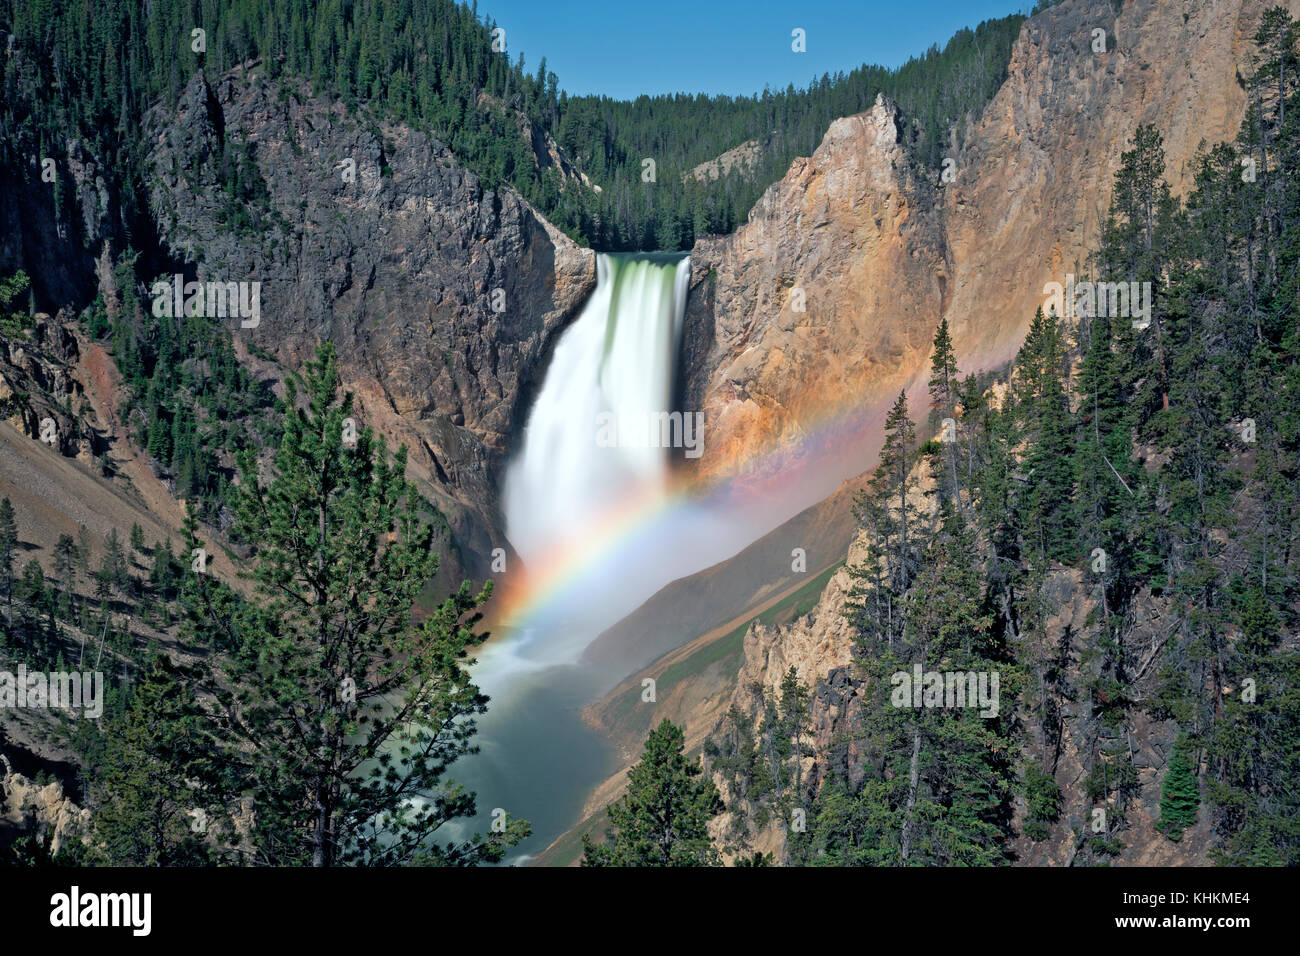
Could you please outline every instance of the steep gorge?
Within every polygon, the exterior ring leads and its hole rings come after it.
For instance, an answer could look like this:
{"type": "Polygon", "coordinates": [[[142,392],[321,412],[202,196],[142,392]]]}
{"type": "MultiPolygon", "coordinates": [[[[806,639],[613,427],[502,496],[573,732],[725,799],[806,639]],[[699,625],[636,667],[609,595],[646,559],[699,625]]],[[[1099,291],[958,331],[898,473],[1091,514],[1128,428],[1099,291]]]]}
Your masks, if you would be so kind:
{"type": "MultiPolygon", "coordinates": [[[[1117,158],[1139,122],[1154,122],[1162,132],[1173,185],[1182,191],[1198,145],[1230,138],[1240,121],[1246,95],[1239,80],[1263,3],[1238,0],[1174,3],[1131,1],[1118,13],[1106,0],[1070,0],[1027,21],[1013,53],[1009,78],[954,156],[955,180],[911,166],[899,142],[898,117],[888,102],[833,123],[819,149],[770,189],[734,236],[700,241],[692,252],[692,288],[684,329],[685,407],[703,409],[710,431],[695,477],[708,480],[745,469],[747,462],[778,469],[804,456],[809,478],[783,505],[790,513],[824,499],[845,478],[870,466],[882,411],[901,387],[917,395],[935,325],[947,316],[964,371],[998,366],[1014,355],[1045,282],[1082,267],[1096,240],[1117,158]],[[846,412],[854,423],[843,456],[809,461],[802,440],[822,418],[846,412]],[[1107,53],[1091,50],[1095,29],[1107,31],[1107,53]]],[[[500,537],[497,498],[504,456],[540,381],[552,345],[594,283],[594,256],[563,237],[510,189],[486,190],[435,140],[407,128],[352,119],[304,88],[282,94],[252,68],[209,84],[196,77],[175,110],[157,109],[147,117],[155,176],[149,185],[161,243],[200,278],[263,281],[263,323],[237,335],[293,368],[325,337],[337,341],[365,422],[412,447],[412,471],[450,518],[476,572],[500,537]],[[266,192],[251,230],[232,229],[218,168],[229,144],[243,150],[266,192]],[[355,180],[340,174],[345,159],[355,159],[355,180]]],[[[756,626],[746,637],[734,701],[754,714],[750,683],[774,685],[789,665],[814,687],[822,727],[834,725],[831,697],[848,656],[839,577],[810,616],[788,626],[756,626]]],[[[56,275],[60,256],[42,247],[37,256],[56,275]]],[[[96,193],[92,167],[84,195],[96,193]]]]}

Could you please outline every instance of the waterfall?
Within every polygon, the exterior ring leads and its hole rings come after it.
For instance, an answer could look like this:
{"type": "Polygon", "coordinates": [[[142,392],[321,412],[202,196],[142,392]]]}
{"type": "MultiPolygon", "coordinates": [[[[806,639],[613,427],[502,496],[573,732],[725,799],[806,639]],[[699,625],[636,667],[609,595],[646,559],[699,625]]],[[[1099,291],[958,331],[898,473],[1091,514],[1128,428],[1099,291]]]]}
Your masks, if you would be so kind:
{"type": "Polygon", "coordinates": [[[562,333],[525,427],[522,449],[507,470],[502,496],[508,539],[527,565],[589,535],[594,525],[630,495],[651,496],[665,492],[667,474],[667,450],[629,426],[669,412],[690,272],[689,258],[668,254],[646,255],[598,255],[597,286],[576,322],[562,333]]]}

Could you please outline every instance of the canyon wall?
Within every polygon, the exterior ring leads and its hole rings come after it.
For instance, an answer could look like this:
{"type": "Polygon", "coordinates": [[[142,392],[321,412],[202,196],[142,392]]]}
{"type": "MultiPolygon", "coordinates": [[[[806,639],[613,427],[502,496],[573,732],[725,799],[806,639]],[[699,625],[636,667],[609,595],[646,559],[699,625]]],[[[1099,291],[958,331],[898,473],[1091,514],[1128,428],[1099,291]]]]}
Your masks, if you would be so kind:
{"type": "MultiPolygon", "coordinates": [[[[563,235],[507,185],[487,187],[434,138],[403,125],[384,123],[312,94],[307,84],[269,83],[253,64],[210,83],[196,73],[175,106],[156,106],[141,118],[148,144],[147,208],[129,211],[107,183],[101,163],[75,141],[54,158],[64,198],[42,185],[35,157],[23,178],[0,179],[0,272],[27,269],[39,305],[72,313],[102,293],[115,314],[118,277],[108,265],[133,242],[145,280],[180,273],[188,280],[260,283],[261,323],[254,329],[227,318],[237,349],[259,377],[281,378],[328,338],[337,344],[346,386],[357,394],[358,419],[410,448],[409,473],[450,522],[468,573],[484,574],[491,549],[505,545],[496,504],[501,467],[538,387],[555,338],[595,285],[595,256],[563,235]]],[[[542,167],[556,163],[554,144],[542,136],[537,161],[542,167]]]]}
{"type": "Polygon", "coordinates": [[[255,71],[226,76],[212,86],[196,75],[174,111],[158,109],[147,119],[153,134],[151,201],[161,243],[195,267],[200,279],[262,281],[262,322],[256,329],[233,331],[295,369],[326,338],[336,342],[348,387],[358,395],[360,420],[410,447],[410,472],[445,514],[479,574],[491,549],[506,544],[499,531],[496,493],[507,444],[538,386],[553,339],[594,285],[594,254],[563,236],[509,187],[487,188],[437,141],[408,127],[374,122],[300,90],[270,84],[255,71]],[[230,221],[237,207],[224,186],[236,161],[241,182],[251,177],[260,200],[243,204],[252,223],[230,221]]]}
{"type": "Polygon", "coordinates": [[[819,148],[769,188],[734,235],[698,241],[692,253],[692,289],[684,344],[685,406],[706,412],[708,453],[697,464],[703,479],[728,474],[775,449],[792,448],[823,417],[848,413],[858,420],[862,445],[878,440],[880,414],[905,386],[914,400],[923,389],[931,339],[940,319],[947,316],[963,372],[998,367],[1014,357],[1047,282],[1081,270],[1098,241],[1113,178],[1137,125],[1152,122],[1163,134],[1169,180],[1178,194],[1190,187],[1199,148],[1234,138],[1244,113],[1253,35],[1270,0],[1128,0],[1118,14],[1111,0],[1068,0],[1027,20],[1013,49],[1006,81],[953,152],[948,170],[914,168],[899,139],[896,111],[887,102],[832,124],[819,148]],[[1096,31],[1105,31],[1105,52],[1095,52],[1096,31]]]}
{"type": "Polygon", "coordinates": [[[767,190],[751,212],[747,223],[729,237],[699,240],[692,252],[692,289],[687,311],[683,350],[686,407],[705,411],[707,452],[698,461],[703,478],[717,477],[775,447],[796,445],[826,412],[856,404],[863,409],[902,388],[927,356],[933,330],[948,304],[949,256],[937,211],[938,191],[910,166],[899,138],[895,108],[880,99],[869,112],[835,121],[812,157],[796,160],[784,178],[767,190]]]}

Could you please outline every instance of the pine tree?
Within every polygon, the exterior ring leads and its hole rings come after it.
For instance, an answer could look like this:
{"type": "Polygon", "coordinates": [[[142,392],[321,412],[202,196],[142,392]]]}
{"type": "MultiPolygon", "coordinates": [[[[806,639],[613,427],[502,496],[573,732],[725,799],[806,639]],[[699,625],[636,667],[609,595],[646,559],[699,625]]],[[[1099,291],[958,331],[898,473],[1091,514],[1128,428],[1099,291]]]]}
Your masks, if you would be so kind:
{"type": "Polygon", "coordinates": [[[12,603],[13,562],[18,540],[18,529],[14,510],[9,497],[0,499],[0,573],[4,575],[5,585],[6,601],[12,603]]]}
{"type": "Polygon", "coordinates": [[[605,843],[593,843],[589,834],[584,836],[584,866],[719,866],[720,858],[709,837],[708,822],[725,810],[718,790],[698,762],[685,758],[683,731],[666,719],[648,736],[642,760],[629,771],[627,793],[608,808],[609,826],[605,843]]]}
{"type": "Polygon", "coordinates": [[[931,399],[932,418],[937,418],[941,431],[943,465],[936,475],[940,493],[956,501],[960,501],[957,465],[956,413],[959,371],[945,315],[941,321],[934,337],[929,388],[931,399]],[[952,421],[951,429],[943,425],[945,421],[952,421]]]}
{"type": "Polygon", "coordinates": [[[1016,361],[1018,380],[1018,411],[1024,432],[1031,440],[1025,460],[1026,483],[1024,517],[1026,543],[1041,560],[1070,561],[1074,556],[1074,537],[1069,521],[1073,483],[1071,460],[1073,448],[1073,425],[1064,370],[1064,351],[1060,322],[1054,311],[1045,316],[1039,308],[1016,361]]]}
{"type": "Polygon", "coordinates": [[[170,539],[163,543],[155,543],[152,550],[153,562],[150,572],[150,586],[156,590],[164,601],[171,599],[172,593],[178,573],[178,565],[172,551],[170,539]]]}
{"type": "Polygon", "coordinates": [[[1026,807],[1024,833],[1036,842],[1047,839],[1050,831],[1048,825],[1059,819],[1061,810],[1062,793],[1059,785],[1052,774],[1046,772],[1035,763],[1026,767],[1024,778],[1024,790],[1026,807]]]}
{"type": "Polygon", "coordinates": [[[809,691],[799,680],[797,669],[792,665],[783,678],[780,687],[781,736],[792,759],[794,793],[797,798],[801,790],[803,779],[802,761],[807,752],[804,738],[809,730],[808,722],[809,712],[808,703],[809,691]]]}
{"type": "Polygon", "coordinates": [[[100,571],[101,575],[120,593],[125,593],[130,581],[129,564],[125,550],[122,545],[116,528],[112,528],[106,537],[105,544],[106,548],[100,571]]]}
{"type": "Polygon", "coordinates": [[[919,563],[920,521],[914,500],[915,482],[911,476],[916,429],[908,416],[905,392],[900,394],[885,421],[885,438],[877,468],[867,488],[855,495],[854,515],[867,536],[867,560],[848,569],[853,582],[849,595],[849,605],[855,616],[861,643],[868,649],[879,642],[891,647],[901,634],[903,619],[899,605],[914,576],[919,563]]]}
{"type": "Polygon", "coordinates": [[[908,415],[905,391],[901,392],[885,420],[885,436],[876,473],[873,477],[871,489],[884,509],[885,554],[892,586],[899,593],[907,589],[914,575],[917,563],[916,541],[919,521],[914,504],[908,500],[914,486],[910,473],[916,441],[915,428],[908,415]]]}
{"type": "MultiPolygon", "coordinates": [[[[437,569],[432,527],[420,519],[420,497],[405,477],[405,448],[389,458],[384,441],[365,429],[352,449],[342,442],[343,421],[352,413],[352,395],[339,396],[340,376],[333,345],[327,342],[305,366],[305,408],[297,408],[298,385],[288,385],[283,437],[269,482],[262,477],[254,451],[241,453],[235,533],[257,546],[249,576],[256,588],[254,597],[241,602],[206,573],[185,575],[188,639],[214,645],[227,654],[223,674],[214,674],[207,688],[220,704],[214,715],[222,750],[256,809],[252,838],[258,859],[276,864],[463,865],[498,859],[530,829],[524,821],[512,821],[504,832],[458,841],[439,841],[439,830],[452,819],[474,815],[475,798],[446,777],[452,763],[473,752],[474,718],[485,711],[487,700],[467,677],[468,653],[486,638],[475,628],[491,585],[476,593],[466,583],[417,625],[410,616],[414,600],[437,569]]],[[[199,547],[192,510],[186,533],[189,548],[199,547]]]]}
{"type": "Polygon", "coordinates": [[[1195,824],[1200,801],[1197,775],[1193,767],[1189,740],[1181,735],[1176,742],[1162,782],[1161,805],[1161,817],[1155,827],[1173,840],[1178,841],[1186,828],[1195,824]]]}
{"type": "Polygon", "coordinates": [[[1116,174],[1099,256],[1103,281],[1151,283],[1152,305],[1149,328],[1136,330],[1126,322],[1125,342],[1119,353],[1127,359],[1121,373],[1134,389],[1135,412],[1146,418],[1158,411],[1168,411],[1170,376],[1168,332],[1158,300],[1167,271],[1176,230],[1173,225],[1176,205],[1165,177],[1165,163],[1162,137],[1153,124],[1143,124],[1135,131],[1132,148],[1122,153],[1120,170],[1116,174]]]}
{"type": "Polygon", "coordinates": [[[75,542],[70,534],[61,534],[55,546],[53,566],[58,586],[65,593],[65,598],[71,595],[75,583],[74,577],[77,564],[77,555],[75,542]]]}
{"type": "Polygon", "coordinates": [[[145,552],[145,543],[143,530],[138,523],[133,522],[130,532],[129,542],[132,551],[137,555],[144,556],[145,552]]]}

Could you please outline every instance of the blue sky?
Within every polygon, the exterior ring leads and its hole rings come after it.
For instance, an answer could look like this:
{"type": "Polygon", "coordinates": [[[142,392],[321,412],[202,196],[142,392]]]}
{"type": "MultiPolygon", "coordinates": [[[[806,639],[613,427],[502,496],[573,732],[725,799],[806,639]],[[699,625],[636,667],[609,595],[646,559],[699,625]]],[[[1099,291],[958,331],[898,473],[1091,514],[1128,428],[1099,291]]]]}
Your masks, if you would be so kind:
{"type": "Polygon", "coordinates": [[[773,89],[806,85],[810,78],[872,62],[895,66],[937,42],[941,47],[957,29],[1031,7],[1033,0],[804,0],[800,2],[765,0],[607,0],[601,2],[562,0],[479,0],[479,13],[490,15],[506,31],[507,49],[513,61],[522,50],[528,71],[534,73],[542,56],[569,94],[603,93],[622,99],[642,93],[691,92],[753,94],[769,84],[773,89]],[[793,53],[791,32],[798,27],[806,31],[806,53],[793,53]]]}

